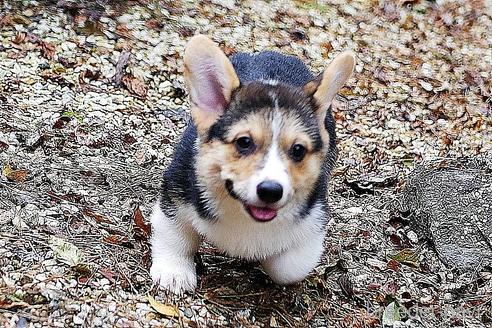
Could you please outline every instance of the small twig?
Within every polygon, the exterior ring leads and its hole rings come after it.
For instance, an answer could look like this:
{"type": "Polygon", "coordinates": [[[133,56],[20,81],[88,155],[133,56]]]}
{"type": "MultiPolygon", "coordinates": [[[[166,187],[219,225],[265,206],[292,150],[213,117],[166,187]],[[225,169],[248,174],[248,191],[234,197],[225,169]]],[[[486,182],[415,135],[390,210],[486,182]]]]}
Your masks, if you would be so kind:
{"type": "Polygon", "coordinates": [[[205,301],[210,303],[224,310],[229,314],[233,314],[233,311],[232,311],[227,307],[223,305],[208,298],[204,298],[206,297],[204,295],[197,292],[195,294],[205,301]]]}
{"type": "Polygon", "coordinates": [[[127,65],[130,58],[131,53],[127,51],[123,51],[120,55],[117,62],[116,67],[116,72],[114,76],[112,77],[112,81],[116,86],[120,86],[121,85],[121,81],[124,75],[124,71],[127,65]]]}

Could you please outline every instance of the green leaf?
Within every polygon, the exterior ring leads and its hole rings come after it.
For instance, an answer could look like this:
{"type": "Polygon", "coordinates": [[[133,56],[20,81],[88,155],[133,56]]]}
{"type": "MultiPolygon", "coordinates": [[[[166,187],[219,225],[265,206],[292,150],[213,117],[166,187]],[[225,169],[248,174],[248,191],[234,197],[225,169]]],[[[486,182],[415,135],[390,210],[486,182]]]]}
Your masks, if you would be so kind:
{"type": "Polygon", "coordinates": [[[383,313],[382,320],[383,327],[388,326],[393,327],[393,324],[401,320],[400,311],[400,307],[394,302],[393,302],[386,306],[386,307],[383,313]]]}
{"type": "Polygon", "coordinates": [[[404,264],[414,267],[418,268],[420,264],[418,258],[419,258],[419,254],[418,250],[404,249],[399,252],[393,255],[389,255],[390,258],[404,264]]]}

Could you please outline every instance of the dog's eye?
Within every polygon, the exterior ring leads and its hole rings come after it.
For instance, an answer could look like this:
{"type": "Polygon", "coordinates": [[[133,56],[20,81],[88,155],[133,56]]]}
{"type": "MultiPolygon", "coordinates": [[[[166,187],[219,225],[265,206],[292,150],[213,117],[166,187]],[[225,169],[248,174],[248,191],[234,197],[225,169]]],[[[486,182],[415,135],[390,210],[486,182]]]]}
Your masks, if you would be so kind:
{"type": "Polygon", "coordinates": [[[302,161],[307,151],[305,147],[299,144],[294,144],[291,148],[290,155],[293,160],[297,162],[298,162],[302,161]]]}
{"type": "Polygon", "coordinates": [[[239,138],[235,141],[236,148],[241,154],[245,155],[249,154],[253,152],[255,147],[253,140],[248,137],[244,136],[239,138]]]}

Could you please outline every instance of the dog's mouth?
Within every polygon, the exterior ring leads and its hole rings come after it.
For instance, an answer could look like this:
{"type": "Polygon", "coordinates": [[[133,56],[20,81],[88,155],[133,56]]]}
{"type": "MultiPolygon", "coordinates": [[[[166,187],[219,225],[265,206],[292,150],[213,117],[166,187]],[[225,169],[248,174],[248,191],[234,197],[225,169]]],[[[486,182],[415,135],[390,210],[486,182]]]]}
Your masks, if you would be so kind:
{"type": "Polygon", "coordinates": [[[233,183],[231,180],[227,179],[225,183],[226,188],[231,197],[243,203],[245,209],[251,217],[257,221],[262,222],[267,222],[273,220],[277,215],[278,210],[273,208],[265,207],[254,206],[249,204],[243,200],[234,192],[233,183]]]}
{"type": "Polygon", "coordinates": [[[277,210],[275,209],[270,208],[266,207],[259,207],[251,205],[245,204],[244,205],[245,208],[252,218],[258,221],[263,222],[267,222],[273,220],[277,215],[277,210]]]}

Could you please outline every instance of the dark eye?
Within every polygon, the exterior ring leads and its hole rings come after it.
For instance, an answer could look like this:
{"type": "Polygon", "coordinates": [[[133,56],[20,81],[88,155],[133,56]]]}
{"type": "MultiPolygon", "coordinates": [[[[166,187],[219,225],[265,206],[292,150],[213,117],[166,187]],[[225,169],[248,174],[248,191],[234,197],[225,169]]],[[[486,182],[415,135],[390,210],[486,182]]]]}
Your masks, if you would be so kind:
{"type": "Polygon", "coordinates": [[[254,150],[255,146],[252,139],[248,137],[244,136],[244,137],[237,138],[235,142],[236,148],[241,154],[246,155],[251,154],[254,150]]]}
{"type": "Polygon", "coordinates": [[[293,161],[298,162],[302,161],[307,151],[305,147],[299,144],[294,144],[291,148],[290,155],[293,161]]]}

